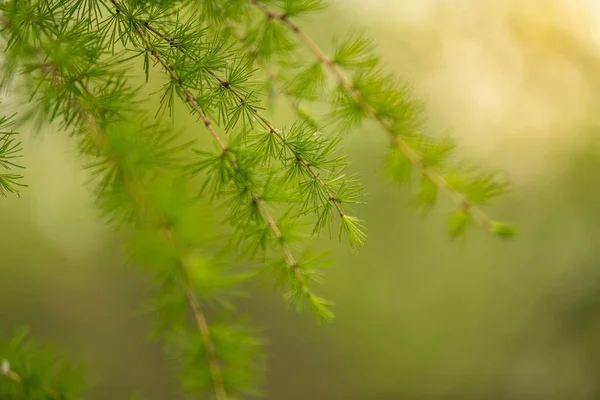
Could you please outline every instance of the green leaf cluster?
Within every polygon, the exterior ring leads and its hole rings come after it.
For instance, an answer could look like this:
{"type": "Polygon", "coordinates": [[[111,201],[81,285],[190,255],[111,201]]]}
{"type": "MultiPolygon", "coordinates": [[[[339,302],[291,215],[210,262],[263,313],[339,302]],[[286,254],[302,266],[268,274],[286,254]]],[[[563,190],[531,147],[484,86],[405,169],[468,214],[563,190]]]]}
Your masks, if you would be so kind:
{"type": "MultiPolygon", "coordinates": [[[[462,236],[467,229],[456,229],[456,221],[461,215],[466,218],[463,228],[478,225],[496,235],[498,223],[479,208],[498,196],[506,194],[510,188],[506,179],[499,175],[470,166],[468,168],[454,156],[455,144],[448,137],[437,137],[426,133],[425,106],[413,97],[411,86],[388,72],[377,54],[373,41],[363,33],[351,32],[346,39],[334,40],[332,55],[328,55],[302,30],[293,17],[322,10],[322,2],[292,1],[301,13],[290,12],[290,2],[281,0],[271,1],[248,1],[253,7],[235,10],[246,19],[228,16],[238,39],[252,53],[256,66],[273,65],[277,72],[269,72],[269,79],[279,79],[284,87],[279,91],[289,99],[302,120],[315,120],[303,114],[298,104],[316,102],[330,104],[327,127],[335,133],[363,128],[366,122],[373,123],[390,138],[390,155],[387,160],[390,173],[394,180],[400,183],[416,180],[415,203],[427,211],[435,204],[441,191],[457,204],[457,212],[449,216],[448,226],[451,237],[462,236]],[[270,52],[271,43],[287,43],[285,52],[270,52]],[[268,29],[277,33],[277,37],[265,37],[258,33],[268,29]],[[307,61],[306,49],[313,58],[307,61]],[[259,19],[258,23],[253,24],[247,21],[259,19]],[[288,62],[293,56],[298,62],[288,62]]],[[[508,224],[501,225],[512,231],[508,224]]]]}

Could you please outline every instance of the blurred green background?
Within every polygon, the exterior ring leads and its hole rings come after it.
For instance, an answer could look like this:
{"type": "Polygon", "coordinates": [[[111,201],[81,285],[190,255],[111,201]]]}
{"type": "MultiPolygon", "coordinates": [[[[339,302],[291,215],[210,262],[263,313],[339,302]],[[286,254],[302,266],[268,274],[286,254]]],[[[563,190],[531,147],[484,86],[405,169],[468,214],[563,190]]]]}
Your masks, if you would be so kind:
{"type": "MultiPolygon", "coordinates": [[[[503,399],[600,399],[600,176],[600,8],[594,0],[421,0],[339,0],[330,10],[306,25],[329,49],[331,34],[361,26],[374,37],[388,66],[414,83],[416,95],[427,102],[431,131],[451,133],[458,141],[461,155],[489,167],[506,171],[515,184],[514,193],[488,209],[492,215],[518,225],[519,235],[508,242],[474,230],[465,240],[450,242],[444,224],[451,205],[444,202],[424,219],[408,205],[409,190],[391,185],[384,172],[385,135],[372,127],[345,136],[344,145],[369,194],[357,213],[368,223],[369,241],[358,253],[324,237],[322,245],[332,249],[334,264],[321,291],[335,302],[336,323],[319,326],[311,315],[292,312],[276,292],[252,288],[242,308],[267,339],[268,374],[264,389],[266,399],[503,399]]],[[[159,347],[147,339],[153,322],[138,311],[146,295],[147,276],[127,266],[120,247],[121,239],[104,226],[96,211],[82,160],[65,134],[48,127],[39,136],[25,132],[27,184],[21,198],[0,199],[0,335],[20,325],[31,325],[34,338],[53,343],[59,354],[85,367],[90,399],[121,399],[138,390],[149,399],[177,399],[177,386],[159,347]]],[[[194,120],[181,111],[175,125],[195,129],[194,120]]],[[[283,110],[274,117],[281,123],[290,115],[283,110]]]]}

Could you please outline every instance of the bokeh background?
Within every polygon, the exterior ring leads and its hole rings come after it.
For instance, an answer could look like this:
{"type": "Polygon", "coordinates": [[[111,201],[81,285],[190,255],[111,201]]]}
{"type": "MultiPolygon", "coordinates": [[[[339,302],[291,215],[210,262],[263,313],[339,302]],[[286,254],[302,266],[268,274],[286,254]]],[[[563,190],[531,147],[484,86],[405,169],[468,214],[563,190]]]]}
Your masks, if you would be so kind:
{"type": "MultiPolygon", "coordinates": [[[[276,292],[252,288],[242,307],[267,339],[268,374],[264,390],[267,400],[344,399],[489,399],[539,400],[600,398],[600,223],[600,4],[596,0],[338,0],[330,10],[306,25],[327,49],[333,33],[363,28],[375,38],[388,67],[414,83],[415,94],[427,103],[431,132],[450,132],[458,141],[461,155],[488,167],[506,171],[514,183],[514,193],[487,210],[495,216],[518,225],[519,236],[508,242],[474,230],[465,240],[450,242],[443,226],[450,205],[444,203],[424,219],[408,205],[408,190],[396,187],[386,180],[382,161],[386,147],[385,134],[372,129],[349,133],[343,143],[369,194],[357,213],[368,222],[369,240],[365,248],[357,252],[324,238],[335,262],[321,291],[335,302],[336,323],[319,326],[311,315],[292,312],[276,292]]],[[[0,199],[0,334],[10,333],[17,326],[30,325],[35,339],[52,342],[58,353],[85,368],[89,399],[121,399],[138,390],[148,399],[178,399],[177,386],[159,347],[147,339],[153,322],[138,311],[146,295],[147,279],[142,273],[128,267],[120,248],[121,239],[104,226],[94,207],[88,177],[71,140],[49,126],[39,134],[25,132],[27,184],[21,198],[0,199]]],[[[193,126],[194,120],[181,112],[175,120],[179,127],[193,126]]]]}

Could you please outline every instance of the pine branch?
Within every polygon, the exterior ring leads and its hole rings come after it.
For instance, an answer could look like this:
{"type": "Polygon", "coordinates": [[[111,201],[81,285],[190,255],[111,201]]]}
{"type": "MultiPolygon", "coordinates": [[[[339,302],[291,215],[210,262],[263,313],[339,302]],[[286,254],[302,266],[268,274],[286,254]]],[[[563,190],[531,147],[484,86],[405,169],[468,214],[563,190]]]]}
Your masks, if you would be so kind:
{"type": "MultiPolygon", "coordinates": [[[[219,136],[210,120],[188,88],[184,85],[182,80],[157,51],[153,49],[152,44],[144,34],[141,27],[149,24],[140,24],[137,22],[133,22],[134,29],[142,43],[145,51],[150,53],[156,61],[169,76],[176,83],[180,89],[180,97],[183,102],[189,105],[202,121],[208,131],[217,144],[221,152],[231,164],[235,172],[239,174],[240,168],[234,155],[228,148],[219,136]]],[[[251,191],[251,188],[247,187],[245,189],[250,190],[251,194],[252,203],[256,205],[264,221],[280,245],[283,256],[288,266],[292,271],[297,282],[300,293],[304,296],[314,309],[319,310],[319,315],[327,319],[333,318],[333,314],[325,308],[325,302],[320,298],[314,295],[308,287],[305,279],[300,269],[300,265],[289,246],[285,241],[282,233],[275,219],[269,212],[260,195],[251,191]]],[[[117,0],[110,0],[117,10],[117,14],[126,15],[127,11],[123,9],[117,0]]]]}
{"type": "MultiPolygon", "coordinates": [[[[199,332],[201,336],[208,354],[210,372],[212,377],[216,400],[227,400],[228,396],[224,387],[221,369],[212,339],[209,325],[202,309],[194,292],[188,286],[184,291],[190,305],[199,332]]],[[[145,196],[145,192],[139,188],[135,180],[126,180],[126,187],[137,201],[137,203],[142,205],[149,204],[149,200],[145,196]]],[[[163,234],[175,249],[177,241],[174,233],[169,227],[168,219],[163,215],[159,215],[158,218],[161,223],[163,234]]],[[[104,152],[105,144],[100,137],[100,135],[91,133],[91,136],[100,155],[104,152]]],[[[92,94],[88,88],[81,83],[80,85],[85,94],[91,98],[92,94]]],[[[181,269],[187,274],[187,270],[184,260],[179,260],[181,269]]],[[[99,132],[98,128],[88,127],[88,132],[99,132]]]]}
{"type": "Polygon", "coordinates": [[[238,42],[247,49],[249,53],[261,71],[265,73],[269,82],[273,83],[277,86],[277,90],[284,95],[290,106],[300,120],[310,126],[315,130],[319,130],[319,126],[313,117],[303,110],[299,102],[285,85],[284,78],[272,70],[267,63],[263,61],[258,57],[253,57],[253,55],[258,55],[260,52],[256,49],[246,44],[245,38],[237,30],[234,24],[226,20],[228,27],[233,33],[238,42]]]}
{"type": "Polygon", "coordinates": [[[356,105],[367,115],[376,122],[389,134],[392,145],[397,148],[412,165],[418,168],[427,179],[439,189],[443,191],[459,206],[461,211],[469,215],[484,229],[502,236],[510,234],[510,228],[505,225],[494,220],[472,202],[462,193],[454,188],[444,176],[429,166],[419,154],[401,137],[402,133],[398,131],[373,107],[366,101],[360,90],[355,87],[350,80],[331,58],[304,32],[299,25],[290,20],[290,13],[277,13],[258,0],[248,0],[252,5],[269,19],[278,21],[284,26],[302,43],[308,48],[318,62],[326,68],[335,78],[342,90],[355,101],[356,105]]]}
{"type": "MultiPolygon", "coordinates": [[[[94,153],[99,155],[110,154],[109,144],[103,134],[103,129],[93,114],[80,104],[94,104],[96,97],[92,91],[87,86],[82,79],[73,79],[69,77],[65,77],[60,74],[60,67],[52,63],[49,54],[43,54],[44,48],[32,48],[32,52],[37,55],[36,63],[28,68],[37,68],[51,83],[51,88],[58,89],[61,85],[68,84],[70,80],[79,91],[81,103],[72,97],[68,99],[67,108],[72,112],[79,115],[84,133],[88,136],[95,149],[94,153]]],[[[217,400],[226,400],[228,396],[225,390],[219,361],[215,351],[215,346],[212,341],[210,329],[207,320],[195,294],[189,285],[190,277],[184,260],[179,258],[179,265],[188,283],[183,289],[184,295],[188,299],[196,324],[208,353],[209,367],[213,382],[213,386],[217,400]]],[[[159,210],[155,209],[150,213],[151,202],[137,177],[130,174],[123,174],[123,184],[126,190],[143,211],[154,215],[160,223],[162,232],[167,241],[173,248],[177,248],[178,240],[175,233],[169,225],[167,216],[160,214],[159,210]]],[[[56,40],[46,26],[40,23],[38,28],[51,41],[56,40]]],[[[11,375],[16,378],[10,371],[4,375],[11,375]]]]}
{"type": "Polygon", "coordinates": [[[260,51],[247,44],[244,36],[238,32],[236,26],[224,16],[225,22],[227,26],[231,31],[236,39],[247,51],[261,71],[265,73],[269,82],[273,83],[277,86],[277,90],[284,95],[290,106],[300,120],[310,126],[316,131],[320,128],[315,119],[304,110],[302,108],[298,100],[286,86],[284,78],[279,74],[271,69],[269,65],[258,57],[260,51]]]}
{"type": "MultiPolygon", "coordinates": [[[[216,349],[211,336],[211,331],[207,319],[193,290],[189,286],[184,288],[184,293],[188,300],[197,327],[208,355],[209,367],[210,372],[213,382],[213,386],[216,400],[227,400],[228,396],[224,386],[220,364],[216,353],[216,349]]],[[[177,247],[177,240],[174,232],[169,227],[168,219],[163,215],[159,215],[158,218],[161,223],[164,235],[173,248],[177,247]]],[[[147,204],[148,200],[143,196],[144,192],[140,190],[136,190],[135,185],[130,182],[126,187],[130,188],[139,204],[147,204]]],[[[180,259],[179,261],[182,271],[187,275],[187,279],[191,280],[184,260],[180,259]]]]}
{"type": "MultiPolygon", "coordinates": [[[[290,144],[266,117],[264,117],[256,107],[248,103],[244,95],[226,80],[222,78],[215,72],[211,70],[207,70],[210,76],[216,80],[221,87],[231,92],[241,105],[246,105],[251,112],[264,126],[268,131],[268,133],[274,135],[279,141],[279,145],[286,149],[295,157],[297,161],[313,180],[318,184],[325,195],[324,200],[332,205],[341,219],[343,225],[349,223],[349,221],[356,221],[356,240],[350,240],[350,244],[360,246],[364,244],[364,234],[360,228],[360,220],[354,217],[348,216],[343,209],[342,205],[342,201],[339,197],[319,175],[309,161],[304,158],[303,154],[297,151],[290,144]]],[[[162,32],[146,21],[142,24],[136,25],[138,33],[140,28],[143,27],[149,32],[169,44],[171,48],[175,48],[183,54],[188,54],[185,48],[178,43],[177,38],[162,32]]],[[[117,9],[120,9],[117,1],[110,0],[117,9]]]]}
{"type": "Polygon", "coordinates": [[[187,290],[186,293],[194,315],[194,317],[202,337],[202,340],[207,351],[209,362],[209,366],[214,386],[216,400],[227,400],[228,396],[224,386],[223,379],[215,346],[212,340],[210,328],[206,318],[195,295],[191,290],[187,290]]]}
{"type": "MultiPolygon", "coordinates": [[[[209,367],[213,381],[216,400],[227,400],[228,396],[224,387],[221,369],[215,349],[215,345],[212,341],[210,329],[207,320],[195,294],[188,286],[184,291],[190,305],[199,332],[201,336],[207,351],[209,360],[209,367]]],[[[147,205],[151,202],[145,195],[145,191],[141,188],[135,179],[125,179],[125,186],[139,205],[147,205]]],[[[99,154],[104,154],[106,144],[101,135],[101,131],[96,127],[91,125],[85,130],[89,132],[99,154]]],[[[169,223],[167,217],[159,214],[158,219],[163,227],[162,231],[168,242],[176,249],[177,240],[175,234],[169,227],[169,223]]],[[[80,86],[83,92],[92,99],[94,95],[84,84],[80,82],[80,86]]],[[[181,270],[186,274],[188,274],[185,261],[179,259],[181,270]]],[[[90,124],[94,123],[90,116],[90,124]]]]}

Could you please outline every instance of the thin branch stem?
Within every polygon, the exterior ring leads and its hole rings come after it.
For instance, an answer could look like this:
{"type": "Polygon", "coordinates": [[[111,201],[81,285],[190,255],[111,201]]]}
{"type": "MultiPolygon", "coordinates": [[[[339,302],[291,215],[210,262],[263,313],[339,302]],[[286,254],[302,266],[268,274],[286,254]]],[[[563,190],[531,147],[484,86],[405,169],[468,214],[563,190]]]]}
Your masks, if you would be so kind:
{"type": "MultiPolygon", "coordinates": [[[[308,161],[304,160],[301,154],[294,150],[285,140],[281,134],[268,119],[261,114],[258,109],[246,103],[245,97],[231,85],[212,70],[206,70],[221,86],[232,93],[236,97],[240,104],[246,104],[251,112],[255,115],[268,130],[269,134],[273,134],[279,139],[281,144],[288,149],[312,177],[323,189],[326,195],[326,201],[330,202],[335,208],[339,216],[343,218],[345,213],[341,206],[340,202],[331,190],[328,184],[321,178],[308,161]]],[[[143,25],[148,31],[164,40],[183,54],[187,54],[186,49],[179,45],[174,39],[170,38],[146,21],[143,25]]]]}
{"type": "MultiPolygon", "coordinates": [[[[152,48],[152,45],[141,29],[138,23],[134,22],[134,28],[137,34],[144,44],[145,48],[162,67],[181,89],[180,95],[183,101],[189,104],[192,109],[201,119],[220,149],[227,157],[235,171],[239,171],[239,166],[233,154],[228,149],[224,142],[220,138],[206,114],[188,88],[184,86],[181,80],[177,74],[157,51],[152,48]]],[[[269,212],[260,196],[252,192],[252,200],[257,206],[263,219],[281,246],[282,251],[287,264],[294,272],[295,277],[302,287],[306,285],[305,279],[300,270],[299,264],[289,246],[285,243],[283,234],[280,229],[274,218],[269,212]]],[[[117,0],[110,0],[117,10],[122,10],[117,0]]],[[[146,26],[149,24],[142,24],[146,26]]]]}
{"type": "Polygon", "coordinates": [[[390,136],[391,143],[414,165],[435,185],[442,190],[466,212],[485,229],[489,231],[494,227],[494,221],[484,212],[467,199],[464,195],[453,188],[443,176],[425,164],[417,152],[413,149],[403,140],[399,136],[392,126],[383,119],[378,113],[363,97],[359,90],[355,88],[350,80],[325,52],[302,30],[300,26],[290,20],[286,14],[279,14],[273,11],[267,6],[257,0],[248,0],[254,7],[265,14],[267,18],[277,20],[285,26],[311,51],[315,58],[329,70],[346,93],[351,96],[362,109],[368,115],[378,123],[390,136]]]}
{"type": "Polygon", "coordinates": [[[205,347],[210,361],[209,364],[210,372],[213,379],[215,394],[217,400],[226,400],[228,396],[225,390],[221,371],[215,346],[212,340],[209,325],[200,305],[195,295],[191,290],[187,290],[186,295],[192,309],[196,323],[199,328],[202,338],[203,343],[205,347]]]}
{"type": "MultiPolygon", "coordinates": [[[[267,64],[262,61],[257,56],[254,60],[259,68],[267,75],[269,81],[274,82],[278,84],[278,90],[285,96],[293,110],[301,120],[314,122],[311,116],[306,113],[300,106],[299,101],[293,97],[291,93],[285,86],[284,78],[269,68],[267,64]]],[[[244,46],[245,46],[250,54],[254,54],[258,51],[250,46],[246,45],[244,36],[238,32],[234,24],[228,21],[226,23],[231,30],[238,41],[244,46]]]]}
{"type": "MultiPolygon", "coordinates": [[[[225,391],[221,372],[215,350],[215,346],[211,338],[209,326],[205,316],[193,291],[188,286],[184,290],[192,312],[208,354],[209,358],[209,366],[213,380],[215,395],[217,400],[227,400],[227,395],[225,391]]],[[[130,176],[124,176],[124,185],[143,210],[147,207],[149,202],[143,189],[139,181],[130,176]]],[[[101,153],[106,146],[106,139],[97,125],[92,116],[88,113],[85,122],[88,126],[86,130],[97,150],[101,153]]],[[[52,74],[52,82],[57,82],[61,78],[55,75],[57,71],[54,65],[50,64],[43,58],[41,54],[38,54],[38,60],[39,68],[46,74],[52,74]]],[[[167,218],[163,215],[158,215],[159,221],[162,227],[161,229],[167,240],[175,247],[176,242],[175,235],[169,226],[167,218]]],[[[92,100],[95,98],[91,90],[87,87],[83,81],[77,80],[77,87],[81,90],[82,95],[92,100]]],[[[184,260],[178,260],[185,274],[187,274],[187,270],[184,260]]]]}
{"type": "MultiPolygon", "coordinates": [[[[207,351],[209,362],[209,367],[213,381],[216,399],[219,400],[227,400],[228,397],[224,387],[222,375],[214,344],[211,337],[210,328],[205,315],[200,305],[194,292],[189,287],[185,287],[185,294],[189,304],[204,345],[207,351]]],[[[143,208],[147,207],[148,201],[143,190],[137,180],[125,177],[123,182],[132,195],[143,208]]],[[[164,215],[158,215],[159,221],[162,227],[161,229],[168,242],[175,246],[176,242],[175,234],[169,226],[167,219],[164,215]]],[[[98,149],[102,149],[103,144],[100,140],[99,135],[92,135],[95,144],[98,149]]],[[[181,267],[187,275],[187,270],[184,260],[179,260],[181,267]]],[[[91,93],[86,89],[86,93],[91,93]]]]}
{"type": "MultiPolygon", "coordinates": [[[[171,78],[177,82],[183,93],[182,99],[190,105],[192,109],[201,119],[222,152],[226,154],[228,159],[236,171],[239,171],[239,166],[233,154],[229,152],[227,147],[217,133],[212,124],[190,91],[184,86],[176,73],[156,51],[151,49],[151,44],[143,34],[137,23],[135,26],[136,31],[147,47],[148,50],[155,59],[167,72],[171,78]]],[[[263,201],[259,195],[252,193],[252,200],[257,206],[263,218],[274,235],[281,244],[283,253],[288,264],[294,271],[297,279],[304,285],[304,279],[299,270],[299,265],[288,245],[283,242],[283,235],[272,215],[268,211],[263,201]]],[[[112,1],[116,4],[116,0],[112,1]]]]}
{"type": "MultiPolygon", "coordinates": [[[[190,288],[186,288],[185,293],[191,308],[197,326],[208,355],[210,373],[211,373],[216,400],[227,400],[228,396],[224,386],[223,378],[221,368],[214,343],[211,336],[211,331],[204,313],[196,296],[190,288]]],[[[225,146],[218,136],[193,98],[188,91],[186,99],[203,119],[207,127],[214,139],[220,146],[225,146]]],[[[164,232],[168,240],[173,241],[173,232],[168,228],[164,228],[164,232]]],[[[119,4],[116,0],[111,0],[111,2],[120,13],[121,9],[119,4]]],[[[145,39],[139,27],[134,23],[136,31],[142,39],[145,39]]],[[[152,55],[158,60],[162,61],[156,52],[152,50],[152,55]]],[[[187,272],[183,261],[182,266],[185,272],[187,272]]],[[[167,65],[163,64],[166,69],[169,70],[167,65]]],[[[165,222],[167,218],[162,218],[165,222]]]]}

